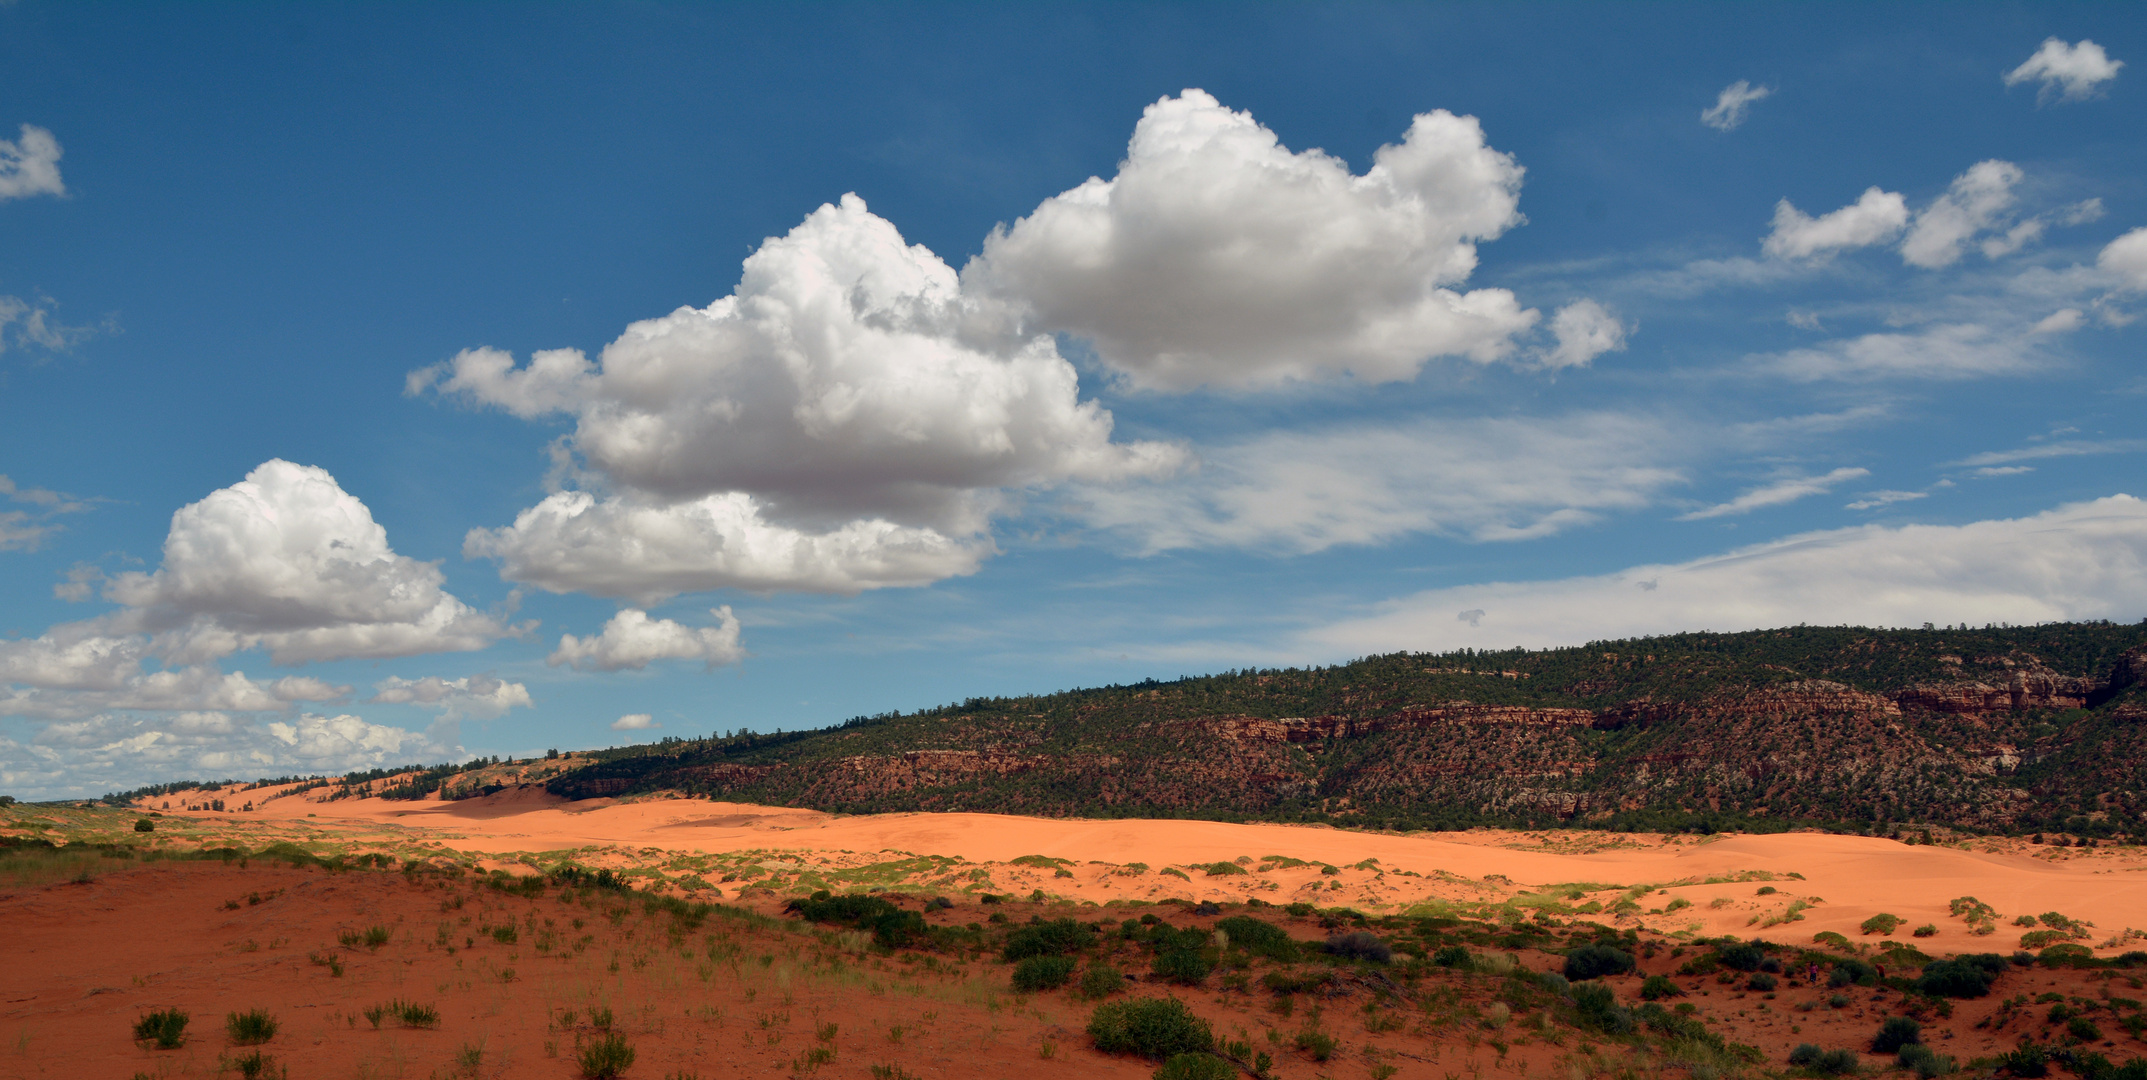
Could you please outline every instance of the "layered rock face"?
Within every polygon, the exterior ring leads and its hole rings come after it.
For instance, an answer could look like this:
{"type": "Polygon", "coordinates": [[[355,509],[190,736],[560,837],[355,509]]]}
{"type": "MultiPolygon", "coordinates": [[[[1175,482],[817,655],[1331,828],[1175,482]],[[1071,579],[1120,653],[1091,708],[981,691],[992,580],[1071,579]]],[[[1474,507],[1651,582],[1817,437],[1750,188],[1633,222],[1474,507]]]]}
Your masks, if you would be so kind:
{"type": "Polygon", "coordinates": [[[1919,821],[1989,828],[2060,826],[2147,831],[2147,647],[2137,631],[2098,627],[2054,640],[2051,659],[2000,634],[1956,633],[1986,648],[1947,653],[1907,632],[1788,631],[1794,648],[1760,635],[1716,635],[1682,651],[1659,640],[1619,648],[1499,655],[1496,668],[1383,656],[1340,668],[1236,675],[964,706],[785,737],[781,745],[712,741],[596,765],[554,783],[563,794],[608,794],[668,788],[714,797],[852,811],[971,809],[1058,815],[1174,815],[1346,820],[1413,825],[1711,815],[1831,822],[1919,821]],[[1325,710],[1286,712],[1290,703],[1327,705],[1325,710]]]}

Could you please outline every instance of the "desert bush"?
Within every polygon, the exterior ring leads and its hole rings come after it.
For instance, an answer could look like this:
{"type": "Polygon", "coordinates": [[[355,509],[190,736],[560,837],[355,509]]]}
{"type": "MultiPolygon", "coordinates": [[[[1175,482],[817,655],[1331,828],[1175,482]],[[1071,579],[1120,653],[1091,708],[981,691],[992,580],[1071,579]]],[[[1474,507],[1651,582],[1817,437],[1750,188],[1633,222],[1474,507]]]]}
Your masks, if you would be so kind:
{"type": "Polygon", "coordinates": [[[1644,1000],[1653,1001],[1676,996],[1682,996],[1683,991],[1671,978],[1665,975],[1658,974],[1648,976],[1643,982],[1640,993],[1644,1000]]]}
{"type": "Polygon", "coordinates": [[[1207,876],[1222,876],[1245,875],[1250,872],[1244,867],[1228,861],[1220,861],[1212,863],[1199,865],[1199,869],[1203,869],[1207,876]]]}
{"type": "Polygon", "coordinates": [[[235,1012],[228,1014],[226,1024],[227,1035],[233,1044],[241,1046],[256,1045],[270,1041],[278,1030],[278,1023],[266,1010],[254,1009],[243,1013],[235,1012]]]}
{"type": "Polygon", "coordinates": [[[1152,1080],[1237,1080],[1239,1071],[1236,1066],[1214,1055],[1205,1053],[1181,1053],[1170,1058],[1152,1074],[1152,1080]]]}
{"type": "Polygon", "coordinates": [[[1999,1065],[2015,1077],[2029,1080],[2045,1076],[2048,1072],[2048,1054],[2044,1047],[2033,1043],[2024,1043],[2016,1049],[1999,1055],[1999,1065]]]}
{"type": "Polygon", "coordinates": [[[1315,1061],[1324,1062],[1330,1059],[1339,1047],[1339,1042],[1335,1037],[1316,1028],[1307,1027],[1296,1034],[1294,1042],[1296,1048],[1309,1054],[1315,1061]]]}
{"type": "Polygon", "coordinates": [[[1390,962],[1392,957],[1392,949],[1372,933],[1365,931],[1351,931],[1330,936],[1322,948],[1324,952],[1349,959],[1362,960],[1383,964],[1390,962]]]}
{"type": "Polygon", "coordinates": [[[1876,1053],[1896,1053],[1905,1045],[1921,1042],[1921,1025],[1913,1019],[1901,1015],[1886,1018],[1871,1044],[1872,1051],[1876,1053]]]}
{"type": "Polygon", "coordinates": [[[1877,980],[1877,971],[1872,965],[1861,960],[1850,958],[1842,958],[1835,961],[1828,978],[1829,987],[1839,988],[1851,985],[1870,985],[1877,980]]]}
{"type": "Polygon", "coordinates": [[[1025,992],[1035,992],[1054,989],[1064,985],[1069,981],[1077,962],[1072,956],[1031,956],[1016,963],[1012,976],[1012,984],[1015,990],[1025,992]]]}
{"type": "Polygon", "coordinates": [[[133,830],[137,832],[146,833],[155,831],[155,824],[151,819],[145,818],[140,818],[135,821],[133,825],[133,830]]]}
{"type": "MultiPolygon", "coordinates": [[[[1977,963],[1967,958],[1935,961],[1924,968],[1915,985],[1918,991],[1926,994],[1957,998],[1972,998],[1986,996],[1996,973],[1989,966],[1977,963]]],[[[1992,957],[2002,966],[2004,962],[2001,958],[1992,957]]]]}
{"type": "Polygon", "coordinates": [[[2036,957],[2038,961],[2049,967],[2075,966],[2084,961],[2090,961],[2094,959],[2092,950],[2079,944],[2066,943],[2051,946],[2040,951],[2036,957]]]}
{"type": "Polygon", "coordinates": [[[1814,935],[1812,939],[1814,943],[1833,948],[1846,948],[1850,945],[1848,939],[1837,932],[1829,931],[1823,931],[1814,935]]]}
{"type": "Polygon", "coordinates": [[[1716,950],[1721,965],[1737,971],[1748,972],[1757,971],[1767,958],[1765,951],[1760,945],[1753,943],[1730,942],[1719,945],[1716,950]]]}
{"type": "Polygon", "coordinates": [[[1051,956],[1080,951],[1092,945],[1095,939],[1095,930],[1069,917],[1025,926],[1009,935],[1002,950],[1003,959],[1012,962],[1034,957],[1051,956]]]}
{"type": "Polygon", "coordinates": [[[287,1075],[285,1070],[275,1065],[273,1058],[261,1051],[255,1050],[249,1054],[228,1061],[229,1067],[237,1071],[244,1080],[280,1080],[287,1075]]]}
{"type": "Polygon", "coordinates": [[[622,1035],[611,1032],[591,1041],[582,1047],[577,1056],[581,1076],[586,1080],[614,1080],[632,1066],[636,1057],[636,1052],[622,1035]]]}
{"type": "Polygon", "coordinates": [[[1243,948],[1252,953],[1282,962],[1294,962],[1299,956],[1298,944],[1282,928],[1256,918],[1240,915],[1219,920],[1214,926],[1225,933],[1232,945],[1243,948]]]}
{"type": "Polygon", "coordinates": [[[158,1049],[174,1049],[182,1046],[185,1040],[184,1032],[190,1018],[188,1014],[177,1009],[166,1009],[150,1013],[138,1019],[134,1027],[134,1037],[137,1042],[152,1043],[158,1049]]]}
{"type": "Polygon", "coordinates": [[[1589,980],[1605,976],[1628,973],[1634,969],[1635,961],[1631,953],[1603,944],[1588,944],[1572,950],[1565,957],[1563,971],[1566,978],[1575,981],[1589,980]]]}
{"type": "Polygon", "coordinates": [[[1859,925],[1861,932],[1865,935],[1879,934],[1883,935],[1892,933],[1905,921],[1898,916],[1887,913],[1880,913],[1869,918],[1859,925]]]}
{"type": "Polygon", "coordinates": [[[1801,1043],[1791,1050],[1786,1061],[1792,1066],[1807,1067],[1815,1063],[1823,1052],[1822,1048],[1813,1043],[1801,1043]]]}
{"type": "Polygon", "coordinates": [[[516,944],[518,940],[518,930],[516,926],[509,924],[490,928],[489,933],[498,944],[516,944]]]}
{"type": "Polygon", "coordinates": [[[1608,985],[1598,982],[1582,982],[1571,985],[1570,993],[1580,1020],[1586,1024],[1614,1035],[1630,1034],[1636,1028],[1632,1011],[1617,1004],[1614,993],[1608,985]]]}
{"type": "Polygon", "coordinates": [[[2097,1042],[2102,1040],[2103,1035],[2099,1028],[2085,1016],[2075,1016],[2067,1022],[2067,1029],[2068,1033],[2084,1042],[2097,1042]]]}
{"type": "Polygon", "coordinates": [[[1471,954],[1466,947],[1456,944],[1442,946],[1432,954],[1431,959],[1434,964],[1444,967],[1463,968],[1470,966],[1471,954]]]}
{"type": "Polygon", "coordinates": [[[1086,1030],[1099,1051],[1114,1054],[1131,1053],[1159,1061],[1187,1053],[1207,1052],[1214,1047],[1214,1037],[1208,1024],[1194,1015],[1178,999],[1166,997],[1106,1003],[1097,1007],[1086,1030]]]}
{"type": "Polygon", "coordinates": [[[1852,1074],[1859,1071],[1860,1062],[1857,1054],[1851,1050],[1839,1048],[1822,1052],[1810,1067],[1815,1071],[1827,1075],[1837,1075],[1852,1074]]]}
{"type": "Polygon", "coordinates": [[[1078,987],[1080,995],[1092,1000],[1099,1000],[1124,989],[1125,975],[1116,967],[1109,964],[1097,963],[1091,965],[1084,971],[1078,987]]]}
{"type": "Polygon", "coordinates": [[[1912,936],[1918,938],[1925,938],[1935,936],[1938,930],[1935,924],[1925,924],[1912,929],[1912,936]]]}
{"type": "Polygon", "coordinates": [[[1197,985],[1212,971],[1212,964],[1204,952],[1197,949],[1175,949],[1159,953],[1152,964],[1153,973],[1172,982],[1187,985],[1197,985]]]}
{"type": "Polygon", "coordinates": [[[1897,1064],[1904,1068],[1914,1071],[1921,1080],[1929,1080],[1955,1071],[1956,1065],[1952,1058],[1940,1055],[1929,1047],[1919,1042],[1903,1046],[1897,1056],[1897,1064]]]}
{"type": "Polygon", "coordinates": [[[376,925],[367,928],[362,934],[362,944],[370,950],[376,950],[389,942],[391,935],[390,930],[384,926],[376,925]]]}
{"type": "Polygon", "coordinates": [[[1759,992],[1771,992],[1776,990],[1778,986],[1778,981],[1775,975],[1763,972],[1754,974],[1748,979],[1747,988],[1752,991],[1759,992]]]}

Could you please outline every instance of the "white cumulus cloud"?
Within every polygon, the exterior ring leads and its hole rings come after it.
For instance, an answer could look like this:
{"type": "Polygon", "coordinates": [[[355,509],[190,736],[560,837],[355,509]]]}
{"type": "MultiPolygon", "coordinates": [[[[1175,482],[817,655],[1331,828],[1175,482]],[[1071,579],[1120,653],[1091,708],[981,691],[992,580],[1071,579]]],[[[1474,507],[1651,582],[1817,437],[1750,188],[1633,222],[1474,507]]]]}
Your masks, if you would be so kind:
{"type": "Polygon", "coordinates": [[[1754,87],[1746,80],[1738,80],[1721,91],[1715,104],[1702,112],[1700,118],[1703,124],[1724,132],[1734,130],[1744,122],[1751,104],[1771,96],[1772,89],[1764,86],[1754,87]]]}
{"type": "Polygon", "coordinates": [[[2112,241],[2102,249],[2097,258],[2097,267],[2117,279],[2120,287],[2133,291],[2147,291],[2147,227],[2133,229],[2112,241]]]}
{"type": "Polygon", "coordinates": [[[1683,563],[1639,566],[1615,574],[1548,581],[1493,583],[1427,591],[1390,602],[1368,616],[1325,626],[1307,635],[1309,645],[1333,655],[1473,647],[1560,647],[1605,639],[1700,630],[1733,631],[1807,623],[1913,627],[1924,622],[2015,623],[2109,618],[2131,623],[2147,608],[2147,501],[2121,494],[2023,517],[1952,525],[1865,526],[1802,534],[1683,563]],[[1454,619],[1456,610],[1484,612],[1476,624],[1454,619]]]}
{"type": "Polygon", "coordinates": [[[113,577],[105,594],[128,609],[110,618],[111,626],[154,635],[156,651],[182,664],[213,660],[250,647],[266,647],[275,662],[284,664],[343,658],[382,658],[483,648],[507,632],[498,621],[467,606],[441,588],[443,577],[437,566],[397,555],[366,506],[321,469],[271,459],[244,479],[174,513],[161,565],[154,573],[127,572],[113,577]]]}
{"type": "Polygon", "coordinates": [[[444,714],[467,715],[488,718],[503,715],[513,707],[534,708],[534,703],[525,685],[485,675],[476,675],[453,679],[430,675],[414,680],[391,676],[375,684],[375,692],[369,702],[386,704],[407,704],[442,709],[444,714]]]}
{"type": "Polygon", "coordinates": [[[49,130],[29,124],[23,124],[17,141],[0,140],[0,200],[29,197],[42,194],[65,195],[65,189],[58,166],[62,153],[61,147],[49,130]]]}
{"type": "Polygon", "coordinates": [[[1560,308],[1551,321],[1550,327],[1556,345],[1540,354],[1540,362],[1544,367],[1557,368],[1585,366],[1602,353],[1625,350],[1628,327],[1603,305],[1593,300],[1583,299],[1560,308]]]}
{"type": "Polygon", "coordinates": [[[1976,163],[1953,181],[1946,193],[1918,212],[1901,248],[1904,261],[1923,268],[1941,268],[1959,259],[1962,246],[1977,234],[1993,226],[2015,202],[2013,188],[2023,176],[2017,165],[1996,159],[1976,163]]]}
{"type": "Polygon", "coordinates": [[[995,305],[966,298],[953,270],[849,195],[748,257],[733,296],[634,324],[593,363],[571,349],[539,353],[524,367],[496,350],[476,349],[409,376],[410,392],[435,391],[526,417],[565,412],[577,422],[569,444],[609,491],[556,493],[505,528],[472,532],[465,553],[500,558],[504,576],[544,587],[650,600],[672,593],[726,587],[836,591],[924,583],[971,570],[992,548],[982,534],[1004,491],[1168,473],[1183,462],[1183,450],[1163,443],[1113,443],[1110,413],[1079,398],[1077,374],[1047,335],[1012,336],[995,305]]]}
{"type": "Polygon", "coordinates": [[[739,622],[727,605],[710,610],[719,623],[712,627],[690,627],[669,619],[652,619],[640,609],[623,609],[606,622],[599,633],[586,638],[563,634],[557,649],[548,657],[547,663],[601,671],[640,670],[655,661],[674,659],[701,660],[707,670],[738,662],[743,656],[739,622]]]}
{"type": "Polygon", "coordinates": [[[435,763],[463,755],[451,725],[420,732],[370,723],[357,716],[305,714],[267,722],[219,711],[191,711],[147,716],[102,714],[48,724],[24,742],[0,734],[0,786],[14,793],[43,798],[82,797],[178,779],[244,779],[294,773],[336,773],[397,765],[435,763]]]}
{"type": "Polygon", "coordinates": [[[652,714],[624,714],[609,725],[610,729],[616,731],[637,731],[657,728],[661,726],[653,720],[652,714]]]}
{"type": "Polygon", "coordinates": [[[2116,77],[2124,62],[2109,58],[2101,45],[2085,39],[2071,46],[2056,37],[2047,38],[2028,60],[2004,75],[2004,84],[2008,87],[2033,80],[2040,83],[2039,99],[2047,101],[2054,96],[2067,101],[2087,100],[2116,77]]]}
{"type": "Polygon", "coordinates": [[[1759,509],[1786,504],[1811,496],[1826,493],[1843,482],[1869,475],[1868,469],[1844,466],[1821,476],[1790,477],[1749,490],[1726,502],[1682,515],[1679,520],[1702,520],[1749,513],[1759,509]]]}
{"type": "Polygon", "coordinates": [[[1488,147],[1479,121],[1442,110],[1417,115],[1400,143],[1382,146],[1366,174],[1354,175],[1344,161],[1317,150],[1292,152],[1249,114],[1228,109],[1204,91],[1191,89],[1148,106],[1113,179],[1091,178],[994,233],[963,273],[965,287],[1015,305],[1035,327],[1091,340],[1100,359],[1137,386],[1162,390],[1252,386],[1348,374],[1371,383],[1412,378],[1429,357],[1456,355],[1487,363],[1510,355],[1539,317],[1504,289],[1453,290],[1476,269],[1476,245],[1522,222],[1517,203],[1523,171],[1511,156],[1488,147]]]}
{"type": "Polygon", "coordinates": [[[1778,258],[1809,258],[1827,255],[1835,251],[1858,248],[1888,242],[1901,233],[1910,219],[1904,196],[1872,187],[1867,189],[1856,202],[1816,218],[1801,212],[1785,198],[1777,203],[1772,230],[1762,245],[1766,255],[1778,258]]]}

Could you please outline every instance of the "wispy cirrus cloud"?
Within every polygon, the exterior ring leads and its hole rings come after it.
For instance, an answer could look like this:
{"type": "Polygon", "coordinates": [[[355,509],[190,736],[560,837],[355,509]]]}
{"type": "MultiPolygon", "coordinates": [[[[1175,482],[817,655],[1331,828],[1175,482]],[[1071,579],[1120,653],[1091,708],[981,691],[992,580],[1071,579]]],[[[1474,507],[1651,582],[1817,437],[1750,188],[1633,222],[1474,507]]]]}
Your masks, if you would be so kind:
{"type": "Polygon", "coordinates": [[[1726,502],[1681,515],[1678,520],[1691,521],[1746,514],[1764,508],[1783,505],[1826,492],[1847,481],[1869,475],[1868,469],[1844,466],[1821,476],[1789,477],[1749,490],[1726,502]]]}

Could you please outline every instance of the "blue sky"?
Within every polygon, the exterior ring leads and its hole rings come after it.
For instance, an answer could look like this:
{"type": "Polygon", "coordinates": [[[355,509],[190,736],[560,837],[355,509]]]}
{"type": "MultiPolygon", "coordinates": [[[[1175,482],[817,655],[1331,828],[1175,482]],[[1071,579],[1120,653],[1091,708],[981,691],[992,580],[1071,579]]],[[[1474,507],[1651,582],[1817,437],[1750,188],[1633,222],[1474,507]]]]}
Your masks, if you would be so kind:
{"type": "Polygon", "coordinates": [[[2147,24],[2130,5],[138,6],[13,1],[0,10],[0,792],[80,796],[169,778],[273,775],[822,723],[965,698],[1415,649],[1559,645],[1630,634],[1819,622],[1893,625],[2147,616],[2147,368],[2147,114],[2139,87],[2147,24]]]}

